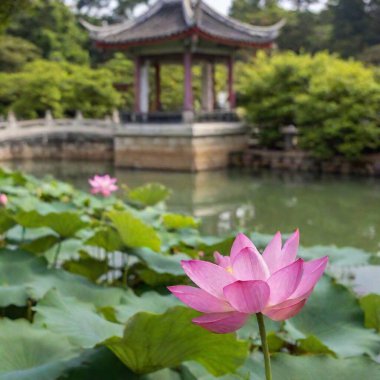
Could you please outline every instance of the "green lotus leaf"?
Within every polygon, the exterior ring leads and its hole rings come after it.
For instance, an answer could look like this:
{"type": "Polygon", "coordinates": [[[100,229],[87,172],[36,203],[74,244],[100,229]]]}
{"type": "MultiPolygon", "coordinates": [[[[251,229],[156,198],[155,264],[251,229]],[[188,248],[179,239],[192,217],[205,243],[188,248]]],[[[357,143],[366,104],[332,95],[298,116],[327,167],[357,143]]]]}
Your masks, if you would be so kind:
{"type": "Polygon", "coordinates": [[[247,353],[247,342],[236,340],[235,336],[231,334],[220,335],[211,333],[191,323],[191,319],[199,314],[191,310],[183,307],[175,307],[162,314],[154,314],[143,312],[137,314],[128,321],[122,338],[115,337],[107,340],[103,343],[117,355],[120,360],[136,373],[151,373],[164,368],[178,367],[183,361],[194,360],[200,363],[211,373],[215,375],[221,375],[235,371],[245,360],[247,353]]]}
{"type": "Polygon", "coordinates": [[[82,252],[86,252],[86,248],[90,248],[85,246],[82,240],[75,238],[69,238],[65,240],[60,241],[53,246],[48,249],[44,254],[49,263],[54,263],[58,256],[58,261],[63,262],[70,260],[80,259],[82,252]]]}
{"type": "Polygon", "coordinates": [[[29,297],[37,301],[42,298],[49,290],[54,288],[58,289],[67,296],[74,297],[84,302],[92,303],[96,306],[101,307],[106,306],[119,305],[123,296],[126,293],[122,289],[98,286],[90,282],[81,276],[78,276],[59,269],[48,269],[46,260],[42,257],[35,257],[25,252],[5,250],[0,250],[0,306],[4,307],[12,304],[18,306],[25,306],[29,297]]]}
{"type": "Polygon", "coordinates": [[[53,230],[59,235],[64,238],[73,237],[80,229],[84,228],[87,224],[81,220],[80,216],[77,213],[68,211],[62,212],[50,212],[44,215],[39,208],[38,212],[34,210],[30,211],[21,212],[15,215],[15,219],[21,226],[31,228],[47,227],[53,230]]]}
{"type": "MultiPolygon", "coordinates": [[[[325,355],[305,356],[296,356],[280,353],[271,356],[271,361],[273,380],[341,380],[378,379],[380,375],[380,365],[369,358],[365,356],[361,356],[353,358],[337,359],[325,355]]],[[[190,380],[265,380],[264,361],[261,353],[256,352],[250,356],[240,368],[235,373],[220,377],[216,377],[207,372],[204,367],[193,361],[184,363],[184,365],[194,377],[190,380]]]]}
{"type": "Polygon", "coordinates": [[[141,260],[153,271],[160,274],[170,274],[176,276],[183,276],[184,272],[181,266],[181,260],[190,260],[190,257],[184,254],[167,255],[159,254],[148,249],[138,249],[132,253],[137,256],[141,260]]]}
{"type": "Polygon", "coordinates": [[[200,225],[200,221],[190,216],[178,214],[164,214],[163,217],[163,223],[166,228],[172,230],[190,228],[196,228],[200,225]]]}
{"type": "Polygon", "coordinates": [[[95,307],[88,303],[82,302],[74,298],[62,296],[57,290],[54,289],[49,291],[34,309],[36,312],[34,323],[45,326],[50,330],[67,337],[73,345],[83,348],[92,348],[97,344],[111,337],[123,335],[123,326],[106,320],[96,312],[95,307]]]}
{"type": "Polygon", "coordinates": [[[128,191],[128,199],[134,202],[139,203],[145,206],[153,206],[165,200],[170,196],[171,192],[168,188],[161,184],[154,183],[150,183],[133,189],[128,191]]]}
{"type": "Polygon", "coordinates": [[[325,256],[329,256],[329,264],[333,266],[338,266],[340,267],[345,266],[360,265],[368,263],[369,259],[371,257],[369,253],[360,249],[351,247],[346,247],[326,246],[315,246],[307,248],[300,246],[299,252],[299,256],[306,259],[310,260],[325,256]]]}
{"type": "Polygon", "coordinates": [[[87,278],[93,282],[95,282],[108,270],[106,270],[104,261],[100,261],[88,255],[89,254],[82,253],[79,260],[74,260],[64,261],[63,268],[72,273],[80,275],[87,278]]]}
{"type": "Polygon", "coordinates": [[[348,357],[360,355],[366,353],[373,356],[377,355],[380,349],[380,336],[369,330],[363,328],[364,320],[364,316],[355,297],[344,287],[333,283],[331,279],[323,277],[317,286],[302,312],[295,317],[286,322],[286,328],[294,339],[304,339],[311,335],[315,336],[324,345],[341,357],[348,357]]]}
{"type": "Polygon", "coordinates": [[[365,327],[376,329],[380,333],[380,295],[376,294],[370,294],[360,299],[360,304],[365,316],[365,327]]]}
{"type": "Polygon", "coordinates": [[[123,244],[119,234],[115,230],[110,227],[106,226],[99,229],[92,234],[85,242],[86,245],[94,246],[102,248],[109,252],[117,251],[121,249],[123,244]]]}
{"type": "Polygon", "coordinates": [[[66,338],[45,329],[35,326],[24,320],[13,321],[3,318],[0,322],[0,380],[51,380],[57,378],[68,365],[68,360],[73,358],[78,354],[77,350],[71,346],[66,338]]]}
{"type": "Polygon", "coordinates": [[[10,229],[16,224],[14,220],[6,209],[2,208],[0,208],[0,234],[2,234],[10,229]]]}
{"type": "Polygon", "coordinates": [[[118,212],[114,211],[107,214],[116,227],[124,244],[129,247],[147,247],[157,252],[160,251],[161,241],[156,231],[150,226],[134,215],[130,211],[118,212]]]}
{"type": "Polygon", "coordinates": [[[121,323],[125,323],[134,315],[138,313],[143,311],[155,313],[164,313],[168,309],[175,306],[181,305],[180,301],[171,295],[163,296],[156,292],[151,291],[143,293],[141,296],[136,296],[130,289],[123,297],[120,305],[114,307],[115,314],[115,318],[121,323]]]}
{"type": "MultiPolygon", "coordinates": [[[[363,356],[354,358],[344,359],[336,359],[325,356],[311,356],[296,357],[284,354],[278,354],[274,356],[273,365],[273,375],[274,379],[289,380],[312,380],[316,379],[333,380],[347,380],[370,379],[376,379],[380,377],[380,365],[368,358],[363,356]]],[[[261,379],[266,379],[263,375],[261,379]]]]}
{"type": "Polygon", "coordinates": [[[21,245],[22,249],[35,254],[38,255],[42,255],[49,249],[55,245],[59,241],[59,237],[56,235],[48,234],[50,235],[45,235],[21,245]]]}

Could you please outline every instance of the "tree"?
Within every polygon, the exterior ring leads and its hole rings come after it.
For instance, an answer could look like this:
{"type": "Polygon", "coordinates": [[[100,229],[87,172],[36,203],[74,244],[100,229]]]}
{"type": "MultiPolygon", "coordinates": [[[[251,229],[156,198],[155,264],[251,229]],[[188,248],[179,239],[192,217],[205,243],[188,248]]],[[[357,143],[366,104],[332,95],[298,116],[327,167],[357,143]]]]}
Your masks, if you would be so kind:
{"type": "Polygon", "coordinates": [[[106,15],[112,19],[123,17],[124,18],[131,18],[133,12],[137,5],[144,4],[148,4],[150,0],[83,0],[77,0],[76,5],[79,12],[89,15],[99,17],[106,15]]]}
{"type": "Polygon", "coordinates": [[[88,35],[80,27],[75,16],[65,4],[60,1],[50,0],[34,0],[31,6],[25,11],[15,14],[11,23],[6,30],[8,34],[25,39],[32,43],[39,48],[43,57],[47,59],[56,60],[66,60],[77,63],[84,63],[88,62],[88,53],[86,46],[88,39],[88,35]]]}
{"type": "Polygon", "coordinates": [[[31,0],[1,0],[0,3],[0,33],[4,30],[7,25],[9,21],[14,15],[18,13],[30,4],[31,0]]]}
{"type": "Polygon", "coordinates": [[[279,2],[276,0],[268,0],[264,1],[256,0],[234,0],[231,7],[230,12],[230,16],[252,24],[259,25],[270,25],[278,21],[283,18],[286,13],[286,11],[279,6],[279,2]]]}
{"type": "Polygon", "coordinates": [[[331,50],[339,52],[344,57],[354,56],[363,50],[366,46],[365,38],[367,30],[367,15],[365,9],[365,4],[363,0],[332,0],[329,4],[329,8],[332,14],[332,25],[333,25],[331,45],[331,50]]]}
{"type": "Polygon", "coordinates": [[[12,72],[20,70],[26,63],[34,60],[40,57],[40,51],[35,45],[28,41],[21,38],[10,36],[5,35],[0,37],[0,71],[5,71],[12,72]]]}
{"type": "Polygon", "coordinates": [[[55,118],[67,115],[74,115],[76,110],[82,111],[84,116],[99,118],[111,113],[113,109],[121,106],[121,96],[113,86],[113,75],[108,69],[92,69],[86,66],[75,65],[64,62],[54,62],[43,60],[37,60],[24,66],[22,71],[15,73],[0,73],[0,114],[6,114],[11,108],[20,118],[28,118],[43,117],[47,109],[51,110],[55,118]]]}

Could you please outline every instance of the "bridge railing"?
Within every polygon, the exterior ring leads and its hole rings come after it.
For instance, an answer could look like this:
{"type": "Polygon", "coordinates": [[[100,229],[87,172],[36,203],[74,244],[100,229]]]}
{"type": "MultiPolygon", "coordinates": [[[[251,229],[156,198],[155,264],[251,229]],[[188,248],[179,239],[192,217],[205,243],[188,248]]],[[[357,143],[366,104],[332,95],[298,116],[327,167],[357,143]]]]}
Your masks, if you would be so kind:
{"type": "Polygon", "coordinates": [[[7,119],[0,118],[0,130],[35,128],[36,127],[62,127],[75,126],[88,127],[111,128],[120,125],[120,118],[119,113],[116,109],[111,116],[108,116],[103,119],[91,119],[83,118],[82,112],[77,111],[75,118],[70,118],[54,119],[50,111],[47,111],[44,118],[28,120],[17,120],[16,115],[12,112],[8,113],[7,119]]]}

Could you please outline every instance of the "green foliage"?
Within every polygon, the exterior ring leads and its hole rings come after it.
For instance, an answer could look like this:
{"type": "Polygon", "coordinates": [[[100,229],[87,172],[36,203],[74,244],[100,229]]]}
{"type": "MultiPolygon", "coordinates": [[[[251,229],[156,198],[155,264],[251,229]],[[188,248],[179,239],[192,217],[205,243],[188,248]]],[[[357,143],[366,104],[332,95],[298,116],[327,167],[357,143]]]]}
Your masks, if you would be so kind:
{"type": "Polygon", "coordinates": [[[372,328],[377,330],[377,332],[380,332],[380,295],[376,294],[370,294],[360,299],[360,304],[364,312],[365,318],[365,326],[368,328],[372,328]]]}
{"type": "Polygon", "coordinates": [[[64,2],[52,0],[34,0],[28,8],[16,13],[8,27],[7,32],[8,34],[28,40],[40,49],[44,58],[57,61],[66,60],[75,63],[88,63],[88,53],[85,47],[89,36],[79,28],[76,17],[64,3],[64,2]]]}
{"type": "Polygon", "coordinates": [[[38,48],[32,43],[28,41],[21,38],[4,35],[5,36],[0,36],[0,71],[5,71],[9,72],[18,71],[27,63],[36,59],[40,57],[40,52],[38,48]]]}
{"type": "MultiPolygon", "coordinates": [[[[213,334],[191,323],[191,319],[198,314],[184,306],[165,289],[168,284],[188,283],[179,262],[198,256],[201,250],[209,260],[216,249],[227,255],[232,242],[231,235],[225,239],[200,236],[194,219],[189,216],[166,213],[162,198],[145,207],[144,203],[128,200],[128,204],[115,197],[106,199],[97,197],[55,180],[39,180],[22,174],[0,170],[0,192],[8,194],[9,202],[0,214],[3,247],[0,251],[0,341],[0,379],[73,380],[81,379],[190,380],[212,380],[221,375],[222,380],[264,379],[257,324],[253,316],[237,334],[221,335],[213,334]],[[58,245],[61,252],[55,269],[51,264],[58,245]]],[[[371,359],[379,353],[380,338],[374,329],[378,329],[378,295],[375,287],[372,294],[358,299],[350,288],[356,289],[358,280],[354,277],[364,265],[375,273],[378,267],[370,266],[371,255],[359,249],[316,246],[300,249],[300,256],[308,260],[328,253],[331,264],[328,272],[336,281],[326,277],[319,283],[301,314],[285,323],[266,321],[275,377],[311,379],[317,378],[355,380],[359,377],[378,378],[380,365],[371,359]],[[342,275],[348,268],[354,272],[349,281],[342,275]]],[[[253,238],[262,251],[270,236],[254,233],[253,238]]]]}
{"type": "Polygon", "coordinates": [[[85,66],[80,66],[62,63],[37,60],[24,66],[23,71],[9,74],[0,73],[0,113],[6,113],[9,109],[13,109],[17,116],[23,118],[29,118],[42,117],[46,110],[50,109],[55,117],[61,117],[68,114],[73,115],[76,110],[81,110],[86,117],[101,117],[112,112],[112,109],[118,107],[121,101],[120,95],[113,87],[112,73],[104,69],[91,69],[85,66]]]}
{"type": "Polygon", "coordinates": [[[197,228],[199,226],[200,222],[197,220],[189,216],[177,214],[165,214],[163,217],[163,222],[166,228],[171,229],[193,228],[197,228]]]}
{"type": "Polygon", "coordinates": [[[127,366],[137,373],[146,373],[153,372],[166,367],[175,367],[188,360],[196,360],[214,375],[222,375],[233,371],[242,364],[247,352],[247,344],[242,341],[237,341],[233,335],[219,335],[211,334],[191,324],[191,320],[198,314],[184,307],[170,309],[164,314],[158,315],[147,313],[139,313],[132,317],[127,324],[122,338],[114,337],[104,342],[127,366]],[[178,341],[181,341],[181,348],[179,349],[178,341]]]}
{"type": "Polygon", "coordinates": [[[13,321],[3,318],[0,322],[0,338],[2,343],[0,347],[0,378],[6,380],[14,379],[23,380],[51,380],[61,374],[67,365],[67,360],[75,357],[78,353],[69,343],[64,337],[42,328],[35,326],[24,320],[13,321]]]}
{"type": "Polygon", "coordinates": [[[170,195],[170,190],[163,185],[155,183],[150,183],[152,184],[147,184],[143,186],[138,187],[128,191],[128,199],[133,202],[141,204],[145,206],[153,206],[157,204],[166,200],[170,195]]]}
{"type": "Polygon", "coordinates": [[[108,216],[114,224],[116,229],[117,229],[124,244],[129,247],[146,247],[150,248],[155,251],[160,251],[161,242],[160,238],[153,228],[145,223],[140,219],[128,211],[120,212],[112,211],[114,212],[109,213],[108,216]]]}
{"type": "Polygon", "coordinates": [[[5,29],[13,17],[18,13],[19,13],[20,9],[24,9],[30,5],[31,1],[32,0],[2,0],[0,3],[0,34],[5,29]]]}
{"type": "Polygon", "coordinates": [[[355,159],[364,153],[375,151],[379,148],[380,124],[378,109],[380,102],[380,84],[376,80],[373,71],[358,62],[342,60],[322,52],[314,56],[286,53],[269,57],[261,53],[253,64],[241,66],[241,77],[245,79],[239,84],[249,120],[260,127],[260,141],[263,146],[273,148],[280,147],[283,138],[279,130],[283,126],[294,124],[299,128],[301,146],[311,152],[316,156],[324,159],[337,155],[355,159]]]}

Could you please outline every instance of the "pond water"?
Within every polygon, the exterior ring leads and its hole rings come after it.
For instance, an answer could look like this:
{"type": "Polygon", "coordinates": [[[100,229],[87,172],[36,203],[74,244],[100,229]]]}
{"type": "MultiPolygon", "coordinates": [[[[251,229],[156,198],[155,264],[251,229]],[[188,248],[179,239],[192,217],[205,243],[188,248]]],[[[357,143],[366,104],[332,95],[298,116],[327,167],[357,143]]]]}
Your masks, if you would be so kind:
{"type": "Polygon", "coordinates": [[[334,244],[340,247],[349,246],[360,248],[372,252],[380,252],[380,180],[372,178],[321,177],[316,175],[266,172],[255,173],[239,170],[204,172],[195,174],[151,171],[133,171],[114,168],[108,163],[58,162],[25,161],[6,164],[9,168],[22,170],[40,177],[50,174],[59,179],[70,182],[83,189],[88,189],[87,178],[97,173],[110,173],[118,177],[120,183],[125,183],[132,187],[149,182],[159,182],[174,190],[168,204],[170,210],[189,213],[203,220],[202,231],[207,234],[221,235],[238,230],[246,230],[273,234],[278,230],[290,232],[299,226],[301,233],[301,243],[305,246],[334,244]]]}

